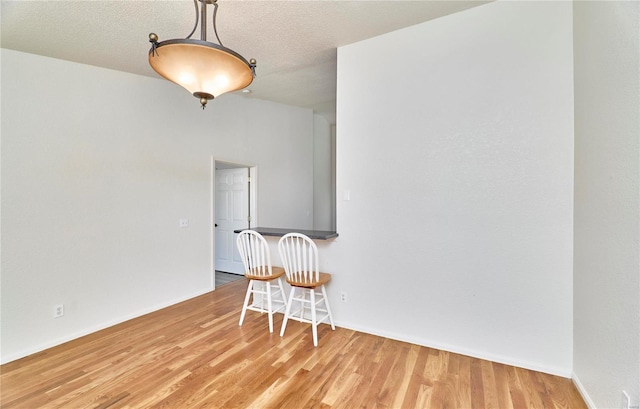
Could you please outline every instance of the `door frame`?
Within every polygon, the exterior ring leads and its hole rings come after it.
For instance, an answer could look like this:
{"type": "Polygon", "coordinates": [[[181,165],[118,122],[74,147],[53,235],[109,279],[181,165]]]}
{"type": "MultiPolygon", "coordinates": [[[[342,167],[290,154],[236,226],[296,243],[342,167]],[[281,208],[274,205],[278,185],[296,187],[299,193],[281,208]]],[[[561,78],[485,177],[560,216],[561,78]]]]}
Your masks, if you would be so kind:
{"type": "Polygon", "coordinates": [[[211,287],[215,291],[215,275],[216,267],[215,262],[216,258],[215,251],[215,225],[216,215],[215,211],[216,177],[216,163],[221,164],[226,168],[244,168],[248,169],[250,178],[249,189],[249,214],[251,217],[250,227],[254,227],[258,226],[257,208],[258,200],[257,194],[258,190],[258,171],[257,166],[250,164],[245,164],[214,157],[212,154],[210,160],[210,255],[211,287]]]}

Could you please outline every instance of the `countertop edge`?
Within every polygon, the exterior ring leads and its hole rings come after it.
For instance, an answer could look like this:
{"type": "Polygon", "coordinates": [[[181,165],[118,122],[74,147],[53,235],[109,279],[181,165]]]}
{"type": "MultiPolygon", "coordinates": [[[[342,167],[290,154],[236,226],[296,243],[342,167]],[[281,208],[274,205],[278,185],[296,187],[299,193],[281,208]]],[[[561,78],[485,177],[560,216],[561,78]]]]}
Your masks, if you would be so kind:
{"type": "MultiPolygon", "coordinates": [[[[335,238],[340,235],[335,231],[314,230],[310,230],[290,228],[280,228],[260,227],[259,227],[249,229],[253,230],[264,236],[281,237],[285,235],[292,232],[297,232],[305,235],[312,239],[322,240],[326,240],[335,238]]],[[[234,230],[234,233],[239,233],[245,229],[234,230]]]]}

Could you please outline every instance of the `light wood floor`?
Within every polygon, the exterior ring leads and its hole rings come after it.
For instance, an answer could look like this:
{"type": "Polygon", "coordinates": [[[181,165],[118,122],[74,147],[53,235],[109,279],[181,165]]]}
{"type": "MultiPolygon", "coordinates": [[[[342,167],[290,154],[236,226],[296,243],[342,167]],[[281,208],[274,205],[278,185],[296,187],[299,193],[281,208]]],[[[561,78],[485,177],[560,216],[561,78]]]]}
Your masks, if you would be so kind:
{"type": "MultiPolygon", "coordinates": [[[[0,368],[0,408],[7,408],[372,408],[561,408],[580,409],[586,407],[570,380],[339,328],[332,332],[327,324],[319,327],[319,348],[313,348],[310,326],[293,321],[288,323],[286,335],[281,338],[278,333],[269,334],[266,316],[249,311],[242,327],[237,324],[247,280],[239,280],[223,286],[216,291],[5,365],[0,368]]],[[[275,324],[279,330],[283,315],[277,313],[275,324]]]]}

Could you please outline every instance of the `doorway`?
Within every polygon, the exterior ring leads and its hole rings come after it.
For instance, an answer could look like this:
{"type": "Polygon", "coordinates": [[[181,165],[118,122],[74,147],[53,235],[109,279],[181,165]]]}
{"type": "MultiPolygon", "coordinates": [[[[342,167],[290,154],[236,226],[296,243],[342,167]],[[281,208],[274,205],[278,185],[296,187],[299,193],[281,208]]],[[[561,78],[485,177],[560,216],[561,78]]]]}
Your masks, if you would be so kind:
{"type": "Polygon", "coordinates": [[[255,201],[255,177],[251,178],[255,171],[255,167],[223,161],[214,160],[213,174],[212,178],[214,182],[214,197],[212,201],[213,207],[212,211],[214,216],[214,272],[218,271],[236,274],[244,274],[244,268],[237,249],[236,242],[237,235],[233,231],[250,228],[254,225],[255,201]]]}

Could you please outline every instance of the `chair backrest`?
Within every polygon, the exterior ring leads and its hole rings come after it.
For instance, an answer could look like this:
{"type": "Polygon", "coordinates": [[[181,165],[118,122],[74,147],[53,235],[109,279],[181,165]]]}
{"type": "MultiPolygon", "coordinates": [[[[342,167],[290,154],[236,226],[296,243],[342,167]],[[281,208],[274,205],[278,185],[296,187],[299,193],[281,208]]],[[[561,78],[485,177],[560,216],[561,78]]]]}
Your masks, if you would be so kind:
{"type": "Polygon", "coordinates": [[[251,230],[245,230],[239,233],[236,241],[239,253],[245,268],[245,274],[256,276],[268,276],[272,274],[270,253],[267,242],[262,235],[255,231],[251,230]]]}
{"type": "Polygon", "coordinates": [[[288,279],[293,281],[307,283],[319,281],[318,256],[317,245],[306,235],[299,233],[288,233],[279,240],[278,247],[285,271],[288,279]]]}

